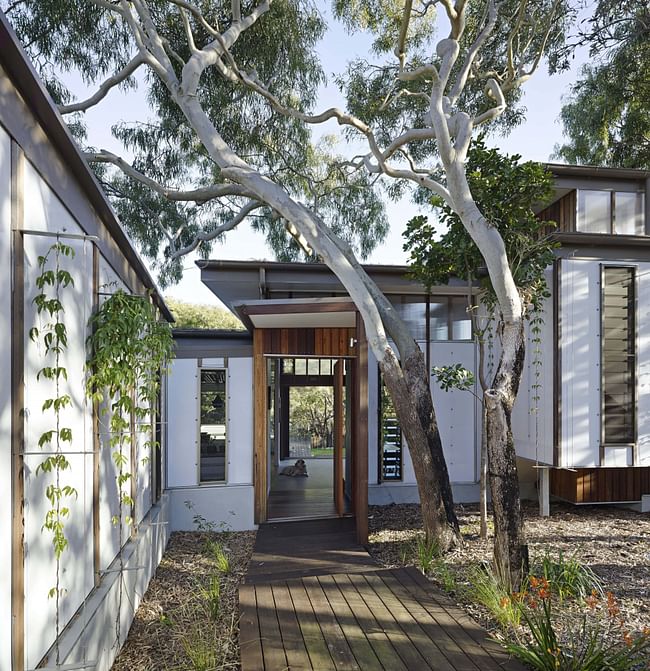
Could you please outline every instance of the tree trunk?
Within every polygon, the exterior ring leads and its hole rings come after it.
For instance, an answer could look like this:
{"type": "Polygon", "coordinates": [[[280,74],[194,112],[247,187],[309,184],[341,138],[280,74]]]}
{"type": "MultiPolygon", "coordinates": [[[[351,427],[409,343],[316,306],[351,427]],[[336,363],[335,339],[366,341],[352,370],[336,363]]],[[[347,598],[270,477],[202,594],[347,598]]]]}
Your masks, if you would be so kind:
{"type": "Polygon", "coordinates": [[[481,407],[481,416],[482,418],[481,431],[480,465],[479,486],[480,527],[480,538],[485,541],[488,537],[487,516],[487,505],[488,469],[487,464],[488,460],[487,447],[487,412],[486,403],[484,397],[481,407]]]}
{"type": "Polygon", "coordinates": [[[495,528],[494,555],[495,568],[500,578],[513,590],[518,590],[529,567],[528,548],[525,542],[515,448],[511,425],[512,410],[519,387],[525,354],[524,325],[523,319],[503,323],[502,352],[492,388],[485,392],[487,419],[486,426],[487,434],[489,473],[495,528]]]}
{"type": "Polygon", "coordinates": [[[422,351],[416,346],[400,366],[391,351],[387,351],[386,355],[380,363],[385,383],[390,393],[403,431],[406,437],[418,485],[424,527],[426,535],[437,539],[444,552],[462,541],[459,526],[453,505],[453,497],[430,391],[429,377],[422,351]]]}

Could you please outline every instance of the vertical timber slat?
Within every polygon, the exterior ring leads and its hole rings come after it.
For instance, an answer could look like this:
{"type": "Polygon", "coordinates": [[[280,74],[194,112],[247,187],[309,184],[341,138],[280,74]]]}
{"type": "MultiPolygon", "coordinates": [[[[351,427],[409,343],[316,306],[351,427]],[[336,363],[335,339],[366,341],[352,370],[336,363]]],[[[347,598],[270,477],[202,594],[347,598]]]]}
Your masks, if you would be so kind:
{"type": "Polygon", "coordinates": [[[343,461],[344,439],[343,378],[343,371],[344,361],[340,360],[334,364],[334,487],[336,514],[341,517],[344,513],[344,476],[343,461]]]}
{"type": "Polygon", "coordinates": [[[24,325],[24,253],[22,232],[24,213],[24,154],[21,148],[12,140],[11,149],[11,219],[13,242],[13,276],[11,342],[12,361],[11,372],[11,396],[12,402],[11,417],[12,483],[12,541],[11,592],[12,626],[12,668],[19,670],[25,669],[25,620],[24,603],[25,599],[24,550],[24,466],[23,462],[24,442],[24,325]]]}
{"type": "Polygon", "coordinates": [[[357,423],[355,452],[356,456],[356,463],[354,489],[357,541],[362,545],[367,543],[368,539],[368,346],[364,326],[359,314],[357,312],[357,341],[358,355],[356,371],[358,376],[355,385],[356,391],[357,423]]]}
{"type": "Polygon", "coordinates": [[[254,374],[254,485],[255,504],[254,511],[255,516],[254,520],[256,524],[266,521],[267,499],[267,440],[266,436],[267,420],[267,378],[266,361],[264,357],[265,347],[265,329],[255,329],[253,336],[254,374]]]}
{"type": "MultiPolygon", "coordinates": [[[[101,568],[100,563],[100,451],[99,426],[99,402],[94,400],[92,406],[93,459],[92,507],[93,539],[93,571],[95,587],[99,587],[101,580],[100,572],[101,568]]],[[[93,315],[97,312],[99,305],[99,250],[93,243],[93,279],[93,315]]]]}

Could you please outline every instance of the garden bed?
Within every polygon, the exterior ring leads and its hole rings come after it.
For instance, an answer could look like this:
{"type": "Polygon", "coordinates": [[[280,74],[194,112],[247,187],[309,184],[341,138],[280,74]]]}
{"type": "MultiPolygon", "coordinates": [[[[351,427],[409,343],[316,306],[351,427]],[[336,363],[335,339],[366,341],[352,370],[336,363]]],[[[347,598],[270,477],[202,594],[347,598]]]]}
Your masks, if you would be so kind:
{"type": "MultiPolygon", "coordinates": [[[[607,611],[606,593],[611,592],[616,599],[620,622],[617,631],[639,636],[650,624],[650,516],[622,508],[604,507],[576,507],[558,503],[552,505],[550,518],[539,517],[536,506],[525,505],[525,527],[531,555],[531,566],[538,566],[546,554],[555,559],[561,555],[566,560],[576,560],[593,571],[602,583],[602,610],[607,611]]],[[[458,507],[459,519],[465,544],[431,564],[428,577],[445,590],[495,637],[503,637],[502,629],[491,612],[473,599],[471,585],[476,576],[477,567],[487,566],[492,558],[492,537],[483,542],[479,537],[479,518],[477,506],[458,507]]],[[[422,537],[419,505],[370,506],[370,553],[380,563],[388,567],[421,563],[416,541],[422,537]]],[[[577,627],[586,608],[584,602],[579,607],[575,600],[567,599],[563,604],[554,604],[555,614],[566,628],[577,627]]]]}
{"type": "Polygon", "coordinates": [[[255,532],[174,532],[171,537],[163,558],[138,609],[126,642],[113,667],[113,671],[174,671],[226,669],[239,669],[239,634],[238,587],[245,573],[253,548],[255,532]],[[219,555],[219,546],[228,563],[219,555]]]}
{"type": "MultiPolygon", "coordinates": [[[[226,669],[239,669],[238,610],[237,592],[252,552],[256,532],[178,532],[173,534],[161,563],[138,610],[126,644],[115,663],[114,671],[166,671],[226,669]],[[219,570],[214,545],[221,547],[228,560],[229,571],[219,570]],[[217,602],[210,581],[216,576],[219,583],[217,602]]],[[[526,506],[526,527],[533,566],[548,553],[556,558],[561,551],[566,559],[574,558],[591,569],[601,579],[604,591],[610,591],[616,596],[625,630],[638,635],[650,624],[650,516],[619,508],[591,507],[578,508],[562,504],[553,504],[550,518],[540,518],[534,506],[526,506]]],[[[491,559],[492,540],[480,541],[478,509],[460,506],[458,512],[465,544],[443,557],[429,572],[429,577],[445,590],[496,638],[502,630],[489,610],[472,599],[468,590],[472,570],[491,559]]],[[[390,568],[418,563],[417,538],[422,536],[419,505],[392,505],[370,508],[370,553],[381,564],[390,568]]],[[[568,601],[563,616],[570,622],[580,615],[568,601]]]]}

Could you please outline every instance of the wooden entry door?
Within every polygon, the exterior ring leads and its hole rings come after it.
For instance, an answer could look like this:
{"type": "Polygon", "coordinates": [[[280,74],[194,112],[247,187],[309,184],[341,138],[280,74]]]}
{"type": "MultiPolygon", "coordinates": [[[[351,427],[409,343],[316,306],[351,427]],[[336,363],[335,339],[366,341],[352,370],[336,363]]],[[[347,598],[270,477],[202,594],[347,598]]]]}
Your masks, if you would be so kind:
{"type": "Polygon", "coordinates": [[[343,516],[345,511],[344,488],[344,472],[343,457],[345,442],[344,429],[345,425],[344,402],[344,360],[338,360],[334,367],[334,479],[334,496],[336,513],[339,517],[343,516]]]}

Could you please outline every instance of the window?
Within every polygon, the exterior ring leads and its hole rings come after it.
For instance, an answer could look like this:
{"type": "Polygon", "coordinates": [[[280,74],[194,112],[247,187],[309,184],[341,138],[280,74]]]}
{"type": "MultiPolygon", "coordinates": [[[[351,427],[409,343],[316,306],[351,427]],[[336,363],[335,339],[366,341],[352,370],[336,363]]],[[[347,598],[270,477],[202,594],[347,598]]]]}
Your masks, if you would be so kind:
{"type": "Polygon", "coordinates": [[[601,367],[602,381],[601,388],[602,400],[602,444],[627,444],[635,442],[635,374],[636,364],[635,305],[635,270],[630,267],[605,266],[602,270],[602,308],[601,367]]]}
{"type": "Polygon", "coordinates": [[[413,337],[416,341],[426,341],[426,296],[406,296],[402,295],[393,297],[392,302],[399,316],[406,322],[413,337]]]}
{"type": "Polygon", "coordinates": [[[430,341],[449,340],[472,340],[472,329],[471,318],[467,311],[468,302],[466,296],[431,296],[429,307],[429,335],[430,341]]]}
{"type": "Polygon", "coordinates": [[[227,441],[226,414],[227,406],[226,383],[227,373],[225,369],[201,369],[200,374],[200,482],[226,482],[226,447],[227,441]]]}
{"type": "Polygon", "coordinates": [[[590,233],[632,235],[641,235],[645,234],[644,213],[644,193],[598,190],[579,190],[577,200],[577,222],[576,231],[590,233]]]}
{"type": "Polygon", "coordinates": [[[390,481],[402,481],[402,432],[391,397],[383,382],[383,378],[380,373],[379,381],[379,482],[390,481]]]}

